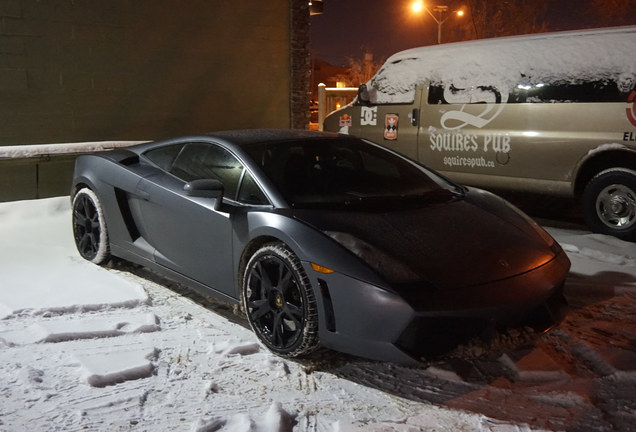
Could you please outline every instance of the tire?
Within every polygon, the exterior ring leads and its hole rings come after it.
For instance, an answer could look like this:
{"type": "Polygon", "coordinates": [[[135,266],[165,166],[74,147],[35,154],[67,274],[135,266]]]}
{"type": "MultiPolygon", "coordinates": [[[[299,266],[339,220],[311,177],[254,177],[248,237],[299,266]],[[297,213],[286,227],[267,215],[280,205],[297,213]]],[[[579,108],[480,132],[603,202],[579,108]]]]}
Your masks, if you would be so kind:
{"type": "Polygon", "coordinates": [[[110,250],[107,229],[100,201],[95,193],[91,190],[87,188],[81,188],[73,198],[72,207],[72,224],[75,243],[78,251],[83,258],[96,264],[103,264],[110,260],[110,250]]]}
{"type": "Polygon", "coordinates": [[[242,291],[243,304],[250,325],[260,341],[271,351],[278,355],[291,358],[306,355],[318,347],[318,322],[316,300],[312,287],[300,261],[288,247],[281,243],[272,243],[264,246],[257,250],[247,263],[244,273],[242,291]]]}
{"type": "Polygon", "coordinates": [[[601,172],[591,179],[585,188],[583,196],[583,205],[586,222],[591,229],[595,232],[611,235],[629,241],[636,241],[636,171],[623,168],[613,168],[601,172]]]}

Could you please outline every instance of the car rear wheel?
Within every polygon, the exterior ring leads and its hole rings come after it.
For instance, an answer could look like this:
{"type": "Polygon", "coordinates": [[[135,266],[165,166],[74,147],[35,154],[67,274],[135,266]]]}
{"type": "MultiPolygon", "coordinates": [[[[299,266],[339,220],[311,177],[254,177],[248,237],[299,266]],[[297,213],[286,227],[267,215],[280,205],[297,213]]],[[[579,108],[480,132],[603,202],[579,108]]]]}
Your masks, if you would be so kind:
{"type": "Polygon", "coordinates": [[[286,357],[299,357],[312,351],[318,346],[318,322],[315,296],[308,278],[299,260],[289,248],[280,242],[263,246],[251,257],[246,266],[243,279],[242,295],[244,306],[250,325],[261,342],[274,353],[286,357]]]}
{"type": "Polygon", "coordinates": [[[100,201],[95,193],[91,190],[87,188],[81,188],[73,198],[72,207],[72,222],[74,238],[77,249],[81,256],[87,260],[97,264],[102,264],[106,262],[110,259],[110,251],[107,230],[100,201]]]}
{"type": "Polygon", "coordinates": [[[596,232],[612,235],[625,240],[636,241],[636,171],[622,168],[613,168],[601,172],[590,181],[584,191],[583,200],[586,222],[591,229],[596,232]]]}

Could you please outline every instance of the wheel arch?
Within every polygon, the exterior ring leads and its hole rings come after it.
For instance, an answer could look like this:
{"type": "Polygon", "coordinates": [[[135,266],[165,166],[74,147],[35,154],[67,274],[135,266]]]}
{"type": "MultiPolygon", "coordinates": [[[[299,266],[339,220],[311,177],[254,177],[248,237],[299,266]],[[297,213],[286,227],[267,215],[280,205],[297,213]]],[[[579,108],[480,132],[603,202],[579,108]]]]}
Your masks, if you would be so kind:
{"type": "Polygon", "coordinates": [[[236,267],[237,269],[237,289],[239,300],[242,305],[242,289],[244,273],[247,264],[250,258],[263,246],[270,243],[281,243],[286,244],[285,242],[276,237],[269,235],[261,235],[250,240],[243,249],[240,256],[236,267]]]}
{"type": "Polygon", "coordinates": [[[71,194],[70,192],[71,200],[82,188],[87,188],[93,191],[94,191],[94,187],[91,183],[84,179],[74,183],[71,188],[71,194]]]}
{"type": "Polygon", "coordinates": [[[619,168],[632,169],[636,164],[636,150],[632,150],[626,147],[614,148],[596,152],[588,157],[580,166],[577,172],[573,193],[576,198],[582,198],[586,186],[592,178],[602,171],[612,168],[619,168]]]}

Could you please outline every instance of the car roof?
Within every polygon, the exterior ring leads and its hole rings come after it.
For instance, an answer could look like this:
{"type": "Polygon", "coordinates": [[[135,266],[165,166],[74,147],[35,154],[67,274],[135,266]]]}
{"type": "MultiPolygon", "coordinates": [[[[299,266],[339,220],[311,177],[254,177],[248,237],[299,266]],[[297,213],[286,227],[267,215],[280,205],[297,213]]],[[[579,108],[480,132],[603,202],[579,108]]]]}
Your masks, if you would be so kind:
{"type": "Polygon", "coordinates": [[[152,141],[128,147],[128,150],[137,154],[141,154],[149,150],[170,145],[188,142],[215,142],[228,148],[242,153],[241,149],[245,146],[258,143],[311,140],[330,139],[338,138],[343,139],[357,139],[351,136],[330,132],[324,132],[294,129],[239,129],[235,130],[216,131],[197,135],[186,135],[162,140],[152,141]]]}
{"type": "Polygon", "coordinates": [[[217,140],[222,140],[238,146],[242,146],[247,144],[273,142],[290,141],[323,138],[335,138],[340,135],[336,133],[312,131],[296,129],[242,129],[240,130],[232,130],[211,132],[206,135],[217,140]]]}

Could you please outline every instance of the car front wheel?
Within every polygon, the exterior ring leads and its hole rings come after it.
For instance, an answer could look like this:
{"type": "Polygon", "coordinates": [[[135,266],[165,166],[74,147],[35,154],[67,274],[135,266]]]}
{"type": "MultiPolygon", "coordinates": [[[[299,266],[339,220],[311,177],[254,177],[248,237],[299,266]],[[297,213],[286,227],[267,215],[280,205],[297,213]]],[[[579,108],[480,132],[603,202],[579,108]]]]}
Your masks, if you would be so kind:
{"type": "Polygon", "coordinates": [[[95,193],[91,190],[87,188],[81,188],[73,198],[72,207],[72,223],[74,239],[77,249],[81,256],[87,260],[97,264],[102,264],[108,261],[110,257],[110,251],[107,230],[100,201],[95,193]]]}
{"type": "Polygon", "coordinates": [[[263,246],[251,257],[246,266],[243,279],[242,296],[249,323],[260,341],[273,352],[284,357],[298,357],[313,351],[318,344],[318,322],[315,296],[308,278],[299,260],[289,248],[280,242],[263,246]]]}
{"type": "Polygon", "coordinates": [[[583,197],[583,203],[586,221],[592,230],[596,232],[612,235],[628,241],[636,241],[636,171],[622,168],[614,168],[600,172],[586,186],[583,197]]]}

